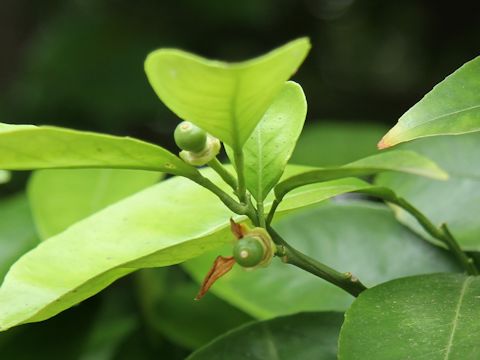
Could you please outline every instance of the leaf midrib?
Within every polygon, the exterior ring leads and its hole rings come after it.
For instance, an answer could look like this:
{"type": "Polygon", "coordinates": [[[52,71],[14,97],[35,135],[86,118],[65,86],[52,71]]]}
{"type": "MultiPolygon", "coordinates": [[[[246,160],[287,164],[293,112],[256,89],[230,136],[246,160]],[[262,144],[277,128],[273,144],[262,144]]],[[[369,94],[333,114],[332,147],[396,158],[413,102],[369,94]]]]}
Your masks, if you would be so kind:
{"type": "Polygon", "coordinates": [[[280,360],[280,359],[275,342],[274,338],[269,328],[266,324],[263,323],[261,327],[263,333],[265,337],[265,347],[269,356],[268,360],[280,360]]]}
{"type": "Polygon", "coordinates": [[[462,286],[458,302],[456,306],[455,313],[452,325],[452,329],[449,338],[448,343],[446,349],[444,360],[448,360],[450,355],[451,350],[453,346],[453,342],[457,328],[458,320],[460,316],[460,312],[462,305],[463,300],[465,296],[466,291],[469,285],[473,279],[474,278],[470,276],[465,279],[462,286]]]}
{"type": "Polygon", "coordinates": [[[256,197],[257,201],[262,201],[262,203],[264,199],[263,194],[262,182],[263,176],[263,164],[262,141],[262,122],[261,122],[257,125],[259,128],[257,139],[257,192],[256,197]]]}
{"type": "Polygon", "coordinates": [[[415,126],[409,127],[405,126],[406,130],[410,131],[417,128],[421,127],[434,121],[436,121],[447,117],[465,112],[467,112],[471,110],[476,110],[474,109],[480,108],[480,105],[475,105],[473,106],[454,111],[438,116],[428,119],[420,123],[415,126]]]}
{"type": "Polygon", "coordinates": [[[230,103],[230,121],[232,128],[232,143],[234,154],[238,154],[239,147],[241,151],[240,142],[240,136],[238,126],[237,105],[238,107],[238,89],[239,91],[241,77],[236,73],[238,72],[234,71],[232,73],[234,80],[231,98],[230,103]]]}

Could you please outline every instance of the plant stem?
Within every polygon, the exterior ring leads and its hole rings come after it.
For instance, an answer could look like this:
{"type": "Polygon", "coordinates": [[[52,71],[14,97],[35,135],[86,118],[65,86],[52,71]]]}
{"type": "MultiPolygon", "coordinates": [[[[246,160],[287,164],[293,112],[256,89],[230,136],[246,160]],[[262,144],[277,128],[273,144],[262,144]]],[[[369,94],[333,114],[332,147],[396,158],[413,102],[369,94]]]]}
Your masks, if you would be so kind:
{"type": "Polygon", "coordinates": [[[465,252],[463,252],[446,224],[445,223],[440,226],[445,236],[444,237],[449,248],[457,257],[458,261],[460,261],[466,270],[469,275],[479,275],[479,271],[476,267],[473,259],[467,256],[465,252]]]}
{"type": "Polygon", "coordinates": [[[272,237],[272,239],[278,246],[277,256],[280,256],[283,262],[296,266],[335,285],[341,288],[355,297],[356,297],[363,291],[367,289],[359,280],[349,272],[343,273],[337,271],[331,268],[326,265],[315,260],[295,249],[286,242],[271,226],[267,226],[268,231],[272,237]]]}
{"type": "Polygon", "coordinates": [[[399,206],[414,216],[420,225],[433,237],[445,244],[469,275],[478,275],[478,271],[474,264],[473,259],[469,258],[466,253],[462,251],[456,240],[449,230],[446,224],[442,224],[440,228],[436,227],[427,217],[406,200],[400,197],[390,198],[386,199],[386,200],[399,206]]]}
{"type": "Polygon", "coordinates": [[[243,150],[239,150],[241,151],[234,151],[234,160],[238,179],[237,192],[237,194],[241,203],[246,204],[247,202],[246,185],[245,181],[244,166],[244,161],[243,150]]]}
{"type": "Polygon", "coordinates": [[[235,213],[240,215],[244,215],[248,216],[251,220],[256,219],[257,215],[252,207],[245,204],[241,204],[236,201],[216,185],[210,180],[199,173],[197,176],[189,178],[193,181],[209,190],[217,196],[229,209],[235,213]]]}
{"type": "Polygon", "coordinates": [[[264,206],[263,201],[257,201],[257,214],[259,226],[266,228],[266,223],[264,213],[264,206]]]}
{"type": "Polygon", "coordinates": [[[237,185],[237,180],[235,178],[229,171],[225,169],[221,162],[215,157],[207,164],[215,171],[216,171],[225,182],[233,188],[231,189],[237,190],[238,184],[237,185]]]}
{"type": "Polygon", "coordinates": [[[281,201],[282,200],[278,200],[275,198],[272,204],[266,220],[266,224],[267,226],[271,224],[272,221],[277,208],[279,205],[281,201]]]}

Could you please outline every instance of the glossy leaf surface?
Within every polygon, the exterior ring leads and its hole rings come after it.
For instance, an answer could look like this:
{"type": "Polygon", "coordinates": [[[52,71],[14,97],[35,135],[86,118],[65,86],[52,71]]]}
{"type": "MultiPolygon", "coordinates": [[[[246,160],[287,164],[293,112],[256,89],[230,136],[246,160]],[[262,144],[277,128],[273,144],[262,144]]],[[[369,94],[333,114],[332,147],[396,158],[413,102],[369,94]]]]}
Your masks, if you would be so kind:
{"type": "Polygon", "coordinates": [[[330,312],[323,313],[302,313],[290,316],[282,317],[266,321],[254,322],[231,331],[216,339],[211,343],[192,354],[187,360],[213,360],[230,359],[234,360],[247,359],[254,360],[275,359],[332,360],[336,359],[338,334],[343,320],[343,314],[330,312]]]}
{"type": "Polygon", "coordinates": [[[46,239],[59,233],[71,225],[104,208],[157,182],[162,175],[157,172],[115,169],[73,169],[59,170],[43,170],[35,172],[30,179],[28,187],[28,195],[37,228],[42,238],[46,239]]]}
{"type": "Polygon", "coordinates": [[[0,199],[0,282],[2,281],[10,266],[23,254],[37,245],[39,241],[35,229],[28,201],[25,194],[20,194],[7,198],[0,199]]]}
{"type": "Polygon", "coordinates": [[[0,124],[0,150],[2,154],[0,158],[0,168],[11,170],[47,169],[56,168],[114,168],[137,169],[161,171],[178,175],[191,176],[196,174],[196,169],[188,165],[175,155],[158,146],[128,137],[121,137],[46,126],[39,127],[31,125],[16,125],[0,124]]]}
{"type": "Polygon", "coordinates": [[[297,83],[287,82],[277,96],[244,146],[246,183],[248,189],[255,199],[263,201],[282,175],[285,167],[292,153],[299,135],[302,130],[307,110],[307,103],[302,89],[297,83]]]}
{"type": "MultiPolygon", "coordinates": [[[[446,252],[427,243],[397,222],[387,207],[363,203],[350,203],[344,204],[330,203],[321,207],[286,216],[274,226],[287,242],[312,257],[340,271],[350,271],[361,279],[364,284],[371,286],[391,279],[414,274],[449,271],[458,269],[446,252]]],[[[283,263],[278,259],[274,259],[269,267],[250,271],[246,271],[237,266],[214,285],[210,291],[239,308],[258,318],[267,318],[304,311],[320,311],[333,310],[342,311],[348,308],[353,298],[342,290],[318,278],[295,267],[283,263]]],[[[214,258],[220,253],[225,255],[232,251],[230,245],[221,249],[182,264],[199,283],[211,265],[214,258]]]]}
{"type": "MultiPolygon", "coordinates": [[[[376,184],[392,188],[396,193],[409,201],[432,220],[436,225],[446,222],[463,249],[474,251],[480,251],[480,224],[477,217],[480,212],[480,195],[478,190],[480,186],[480,134],[475,133],[459,136],[448,136],[423,139],[401,146],[403,148],[413,150],[434,160],[450,174],[448,181],[435,181],[405,174],[382,174],[377,177],[376,184]]],[[[396,215],[400,221],[418,232],[431,241],[436,242],[418,226],[417,222],[407,213],[400,209],[395,208],[396,215]]]]}
{"type": "Polygon", "coordinates": [[[319,168],[307,171],[286,179],[279,183],[275,188],[275,196],[280,199],[288,192],[298,187],[318,182],[332,180],[345,177],[361,176],[370,175],[381,172],[388,171],[402,172],[445,180],[449,176],[432,161],[411,151],[392,151],[371,156],[340,167],[330,168],[319,168]]]}
{"type": "Polygon", "coordinates": [[[480,352],[480,323],[478,319],[480,315],[480,278],[449,274],[435,274],[437,275],[419,276],[395,280],[368,290],[360,295],[346,314],[339,341],[339,360],[362,359],[380,360],[389,359],[420,359],[471,360],[478,359],[480,352]]]}
{"type": "Polygon", "coordinates": [[[419,138],[437,135],[451,135],[468,133],[480,130],[480,56],[464,64],[464,65],[437,85],[422,99],[410,109],[399,119],[397,124],[385,135],[379,144],[380,148],[393,146],[399,143],[419,138]]]}
{"type": "Polygon", "coordinates": [[[281,89],[285,81],[289,79],[303,61],[310,48],[309,39],[302,38],[291,42],[260,57],[240,63],[231,63],[209,60],[184,51],[173,49],[161,49],[150,53],[145,62],[145,71],[152,87],[163,102],[182,119],[190,121],[194,123],[232,147],[235,151],[239,151],[255,128],[274,98],[281,89]]]}

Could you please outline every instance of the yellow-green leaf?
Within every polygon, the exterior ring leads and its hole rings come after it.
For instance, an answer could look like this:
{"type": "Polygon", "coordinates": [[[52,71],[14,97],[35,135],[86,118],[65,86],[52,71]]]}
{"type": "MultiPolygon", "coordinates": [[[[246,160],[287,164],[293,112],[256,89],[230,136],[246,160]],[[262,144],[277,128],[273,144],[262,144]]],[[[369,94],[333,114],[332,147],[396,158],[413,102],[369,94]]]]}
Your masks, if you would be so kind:
{"type": "Polygon", "coordinates": [[[440,135],[454,135],[480,131],[480,56],[464,64],[464,65],[437,85],[422,99],[410,109],[399,119],[397,124],[385,135],[378,145],[380,149],[393,146],[399,143],[419,138],[440,135]]]}
{"type": "Polygon", "coordinates": [[[257,58],[239,63],[232,63],[210,60],[176,49],[161,49],[150,53],[145,62],[145,71],[152,87],[163,102],[182,119],[191,121],[232,147],[236,152],[242,147],[283,85],[299,67],[310,49],[310,41],[306,38],[300,38],[257,58]]]}
{"type": "Polygon", "coordinates": [[[47,126],[19,125],[0,124],[0,168],[10,170],[23,170],[61,168],[114,168],[152,170],[187,176],[195,176],[197,170],[184,162],[179,157],[160,147],[146,142],[131,138],[114,136],[47,126]]]}

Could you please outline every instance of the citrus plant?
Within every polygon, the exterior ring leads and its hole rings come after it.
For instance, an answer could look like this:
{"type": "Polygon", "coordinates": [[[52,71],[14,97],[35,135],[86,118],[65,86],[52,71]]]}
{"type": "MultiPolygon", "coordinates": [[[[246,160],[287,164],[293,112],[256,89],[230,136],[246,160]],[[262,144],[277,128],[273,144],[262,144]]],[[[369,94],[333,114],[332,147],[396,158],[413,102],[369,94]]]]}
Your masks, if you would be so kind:
{"type": "MultiPolygon", "coordinates": [[[[190,359],[335,359],[477,359],[480,355],[478,252],[480,248],[480,223],[478,219],[478,171],[476,167],[480,125],[480,59],[472,60],[443,81],[398,120],[398,124],[378,143],[381,150],[407,141],[439,135],[473,134],[424,139],[403,145],[402,149],[385,151],[339,166],[317,167],[288,164],[303,127],[308,107],[301,85],[289,80],[309,53],[310,41],[302,37],[253,60],[237,63],[213,61],[177,49],[160,49],[147,56],[144,68],[152,88],[165,105],[181,119],[173,135],[180,152],[178,156],[160,146],[135,139],[46,126],[0,124],[1,170],[35,170],[28,184],[27,196],[14,201],[16,207],[30,204],[41,243],[15,250],[0,290],[0,331],[24,324],[46,320],[103,290],[116,280],[140,269],[180,264],[200,284],[196,299],[203,302],[213,293],[257,320],[227,333],[191,354],[190,359]],[[231,165],[218,160],[223,146],[231,165]],[[338,196],[353,193],[358,195],[337,202],[338,196]],[[173,176],[160,182],[165,173],[173,176]]],[[[7,215],[0,217],[0,226],[16,231],[7,215]]],[[[0,181],[8,181],[9,172],[0,170],[0,181]]]]}

